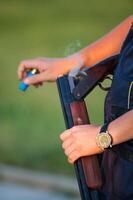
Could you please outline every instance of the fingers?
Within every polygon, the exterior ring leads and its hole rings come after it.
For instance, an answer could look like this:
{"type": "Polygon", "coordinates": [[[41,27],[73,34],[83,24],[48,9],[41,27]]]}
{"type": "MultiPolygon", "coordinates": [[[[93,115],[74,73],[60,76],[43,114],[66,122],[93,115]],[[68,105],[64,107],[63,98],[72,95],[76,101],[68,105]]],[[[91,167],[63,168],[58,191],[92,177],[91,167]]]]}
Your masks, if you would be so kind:
{"type": "Polygon", "coordinates": [[[39,82],[37,81],[42,82],[47,81],[52,82],[56,80],[60,73],[59,74],[60,69],[56,68],[56,66],[55,65],[50,63],[50,61],[42,59],[41,60],[39,59],[32,59],[34,60],[29,60],[23,61],[21,62],[18,68],[18,78],[21,80],[25,79],[24,82],[30,85],[33,84],[35,84],[39,82]],[[37,69],[37,71],[38,71],[40,75],[33,78],[26,78],[26,72],[30,70],[32,70],[33,69],[37,69]]]}
{"type": "Polygon", "coordinates": [[[25,72],[28,70],[34,69],[34,68],[38,69],[39,72],[41,72],[43,62],[42,62],[38,60],[34,59],[32,60],[26,60],[21,62],[18,68],[18,77],[21,81],[25,76],[25,72]]]}
{"type": "Polygon", "coordinates": [[[75,148],[73,144],[71,144],[71,145],[64,149],[64,152],[66,156],[69,156],[74,150],[75,152],[75,148]]]}
{"type": "Polygon", "coordinates": [[[73,143],[71,139],[67,139],[62,145],[62,147],[64,150],[65,155],[68,157],[69,164],[70,162],[71,164],[75,162],[80,156],[79,152],[77,151],[75,143],[74,142],[73,143]]]}
{"type": "Polygon", "coordinates": [[[37,88],[43,85],[43,82],[38,83],[32,85],[37,88]]]}
{"type": "Polygon", "coordinates": [[[70,155],[69,153],[68,160],[68,162],[71,164],[73,164],[76,160],[80,158],[80,156],[78,152],[77,151],[73,151],[70,155]]]}
{"type": "Polygon", "coordinates": [[[42,83],[44,79],[43,74],[44,73],[41,73],[37,74],[31,77],[28,77],[23,80],[24,82],[25,83],[29,85],[37,85],[35,84],[39,85],[38,84],[40,85],[40,83],[42,83]]]}
{"type": "Polygon", "coordinates": [[[72,144],[73,140],[70,138],[66,139],[62,144],[62,147],[64,150],[70,146],[72,144]]]}
{"type": "Polygon", "coordinates": [[[69,129],[65,131],[60,135],[60,139],[63,141],[69,137],[72,133],[72,129],[69,129]]]}
{"type": "Polygon", "coordinates": [[[21,81],[25,76],[24,74],[25,72],[25,71],[29,70],[35,67],[33,62],[32,64],[30,61],[22,61],[19,66],[18,69],[18,77],[21,81]]]}
{"type": "Polygon", "coordinates": [[[80,152],[77,151],[77,146],[75,140],[74,134],[76,127],[74,127],[65,131],[60,135],[60,139],[61,139],[63,143],[62,142],[62,147],[64,150],[65,155],[68,157],[68,162],[72,164],[73,163],[80,157],[80,153],[79,155],[80,152]]]}

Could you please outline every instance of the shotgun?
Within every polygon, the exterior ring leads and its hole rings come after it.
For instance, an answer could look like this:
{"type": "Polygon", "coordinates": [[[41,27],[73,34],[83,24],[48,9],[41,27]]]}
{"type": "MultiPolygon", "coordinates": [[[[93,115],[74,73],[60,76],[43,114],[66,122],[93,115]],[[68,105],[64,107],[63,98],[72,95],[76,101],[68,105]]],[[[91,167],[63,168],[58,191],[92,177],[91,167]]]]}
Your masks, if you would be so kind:
{"type": "MultiPolygon", "coordinates": [[[[90,122],[84,98],[99,84],[102,88],[101,83],[109,74],[113,74],[113,71],[118,62],[119,55],[115,55],[106,59],[99,63],[89,68],[82,70],[76,69],[72,70],[69,74],[59,77],[56,82],[60,98],[61,105],[63,113],[66,126],[67,129],[72,127],[76,125],[90,124],[90,122]]],[[[98,194],[98,190],[102,185],[102,181],[98,159],[96,154],[91,156],[86,156],[79,159],[74,163],[75,170],[79,188],[81,197],[82,200],[99,200],[98,194]]]]}

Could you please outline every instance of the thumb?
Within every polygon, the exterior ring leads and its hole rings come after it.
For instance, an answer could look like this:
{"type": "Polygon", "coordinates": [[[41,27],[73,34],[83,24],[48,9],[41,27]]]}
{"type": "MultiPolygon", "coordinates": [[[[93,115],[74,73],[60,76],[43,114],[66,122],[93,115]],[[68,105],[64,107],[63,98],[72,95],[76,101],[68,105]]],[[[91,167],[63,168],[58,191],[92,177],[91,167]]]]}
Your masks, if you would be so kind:
{"type": "Polygon", "coordinates": [[[23,80],[24,82],[25,83],[29,85],[37,84],[44,81],[44,79],[43,74],[37,74],[31,77],[28,77],[23,80]]]}

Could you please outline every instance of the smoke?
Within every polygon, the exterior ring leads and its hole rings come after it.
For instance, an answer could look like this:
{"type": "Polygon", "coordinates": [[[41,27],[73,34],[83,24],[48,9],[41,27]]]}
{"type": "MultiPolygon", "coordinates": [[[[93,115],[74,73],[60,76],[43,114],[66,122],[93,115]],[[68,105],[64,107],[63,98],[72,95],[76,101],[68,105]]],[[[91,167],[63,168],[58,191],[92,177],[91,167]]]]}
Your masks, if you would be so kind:
{"type": "Polygon", "coordinates": [[[75,41],[69,44],[66,48],[64,54],[64,56],[68,56],[75,53],[79,50],[80,50],[82,45],[81,46],[81,42],[79,40],[75,40],[75,41]]]}

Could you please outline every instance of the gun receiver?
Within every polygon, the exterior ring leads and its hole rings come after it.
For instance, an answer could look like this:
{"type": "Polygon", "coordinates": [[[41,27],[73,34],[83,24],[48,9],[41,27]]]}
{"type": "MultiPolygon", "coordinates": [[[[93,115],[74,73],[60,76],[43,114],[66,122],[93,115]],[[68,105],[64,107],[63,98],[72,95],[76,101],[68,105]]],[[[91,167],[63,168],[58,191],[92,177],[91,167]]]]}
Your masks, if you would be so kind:
{"type": "Polygon", "coordinates": [[[107,75],[112,74],[113,74],[113,71],[118,62],[119,56],[120,55],[116,55],[111,57],[110,57],[91,67],[78,72],[75,77],[75,81],[77,81],[77,84],[75,84],[75,87],[72,92],[75,99],[78,100],[85,98],[96,86],[104,80],[107,75]]]}

